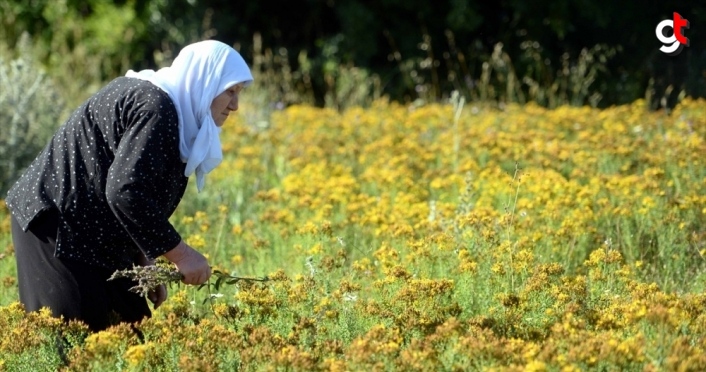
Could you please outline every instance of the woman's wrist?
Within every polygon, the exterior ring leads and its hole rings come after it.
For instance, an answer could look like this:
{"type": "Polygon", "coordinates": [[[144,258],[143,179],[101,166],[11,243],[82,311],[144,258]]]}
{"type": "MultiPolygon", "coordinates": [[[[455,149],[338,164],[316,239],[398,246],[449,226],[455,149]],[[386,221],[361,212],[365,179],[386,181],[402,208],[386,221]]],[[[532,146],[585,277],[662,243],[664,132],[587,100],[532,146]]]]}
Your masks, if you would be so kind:
{"type": "Polygon", "coordinates": [[[188,247],[182,239],[178,245],[171,250],[163,254],[164,257],[171,262],[174,263],[181,261],[188,253],[188,247]]]}

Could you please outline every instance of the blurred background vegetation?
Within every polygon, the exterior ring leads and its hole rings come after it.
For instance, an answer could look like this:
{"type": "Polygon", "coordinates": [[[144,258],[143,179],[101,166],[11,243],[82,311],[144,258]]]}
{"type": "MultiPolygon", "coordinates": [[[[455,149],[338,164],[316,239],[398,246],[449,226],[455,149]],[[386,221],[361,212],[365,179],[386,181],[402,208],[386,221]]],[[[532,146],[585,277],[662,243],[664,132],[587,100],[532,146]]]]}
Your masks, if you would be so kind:
{"type": "Polygon", "coordinates": [[[605,106],[627,103],[650,94],[653,108],[668,105],[681,95],[702,96],[706,93],[706,33],[697,25],[706,23],[706,4],[690,1],[540,0],[536,1],[424,0],[325,0],[235,2],[220,0],[0,0],[0,40],[13,50],[27,33],[37,58],[61,84],[67,94],[87,93],[129,68],[159,67],[169,62],[184,44],[206,38],[214,38],[235,46],[266,77],[262,83],[272,84],[273,98],[283,105],[302,102],[332,106],[359,104],[382,94],[401,101],[444,99],[455,89],[472,99],[525,102],[531,100],[550,107],[563,104],[605,106]],[[674,58],[661,54],[654,30],[659,21],[671,18],[675,10],[690,21],[692,27],[685,32],[692,44],[674,58]]]}
{"type": "MultiPolygon", "coordinates": [[[[375,1],[353,0],[247,1],[201,0],[0,0],[0,79],[0,126],[15,128],[14,133],[34,132],[33,137],[5,136],[0,142],[0,153],[14,153],[19,160],[27,157],[15,149],[35,154],[34,137],[42,139],[42,130],[52,132],[67,112],[108,81],[130,69],[157,68],[168,64],[183,45],[210,37],[234,45],[251,65],[257,82],[246,98],[262,111],[256,114],[262,117],[291,104],[307,104],[338,109],[367,104],[381,97],[410,104],[445,101],[456,91],[470,101],[482,101],[501,106],[508,102],[524,103],[532,101],[549,108],[564,105],[606,107],[645,98],[649,109],[671,109],[683,96],[706,97],[706,33],[697,26],[706,23],[706,5],[691,1],[540,0],[529,2],[521,0],[482,1],[478,0],[387,0],[375,1]],[[692,23],[686,33],[692,44],[675,57],[661,54],[654,27],[663,19],[671,19],[675,10],[692,23]],[[34,92],[29,88],[36,82],[43,88],[34,92]]],[[[8,177],[20,167],[5,159],[1,170],[8,177]]]]}

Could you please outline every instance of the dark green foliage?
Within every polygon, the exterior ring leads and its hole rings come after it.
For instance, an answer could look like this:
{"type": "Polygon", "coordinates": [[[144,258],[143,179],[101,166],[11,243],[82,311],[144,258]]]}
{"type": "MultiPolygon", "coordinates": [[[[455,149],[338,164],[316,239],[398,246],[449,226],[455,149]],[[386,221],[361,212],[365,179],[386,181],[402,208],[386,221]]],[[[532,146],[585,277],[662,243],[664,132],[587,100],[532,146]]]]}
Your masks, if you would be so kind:
{"type": "MultiPolygon", "coordinates": [[[[257,58],[258,50],[288,49],[288,66],[302,78],[297,83],[321,105],[346,106],[336,101],[348,95],[337,93],[331,66],[354,66],[367,70],[366,76],[379,76],[381,93],[397,100],[410,101],[419,98],[434,100],[446,98],[452,90],[458,90],[469,97],[521,102],[535,100],[544,105],[571,104],[614,105],[648,97],[652,108],[672,106],[680,95],[706,96],[706,33],[697,26],[706,22],[706,5],[686,0],[671,1],[551,0],[532,1],[424,0],[323,0],[237,2],[222,0],[143,0],[35,1],[0,0],[0,37],[12,45],[25,31],[42,44],[47,53],[43,61],[60,69],[76,68],[60,61],[78,49],[84,57],[93,57],[84,75],[104,80],[124,73],[127,68],[155,67],[169,61],[180,47],[189,42],[205,38],[214,38],[236,45],[250,62],[257,58]],[[656,24],[676,11],[689,20],[692,27],[686,31],[692,44],[677,56],[667,56],[658,51],[660,45],[654,34],[656,24]],[[506,72],[483,65],[494,56],[512,64],[506,72]],[[568,81],[578,76],[587,80],[568,87],[568,81]],[[574,71],[582,68],[593,69],[591,76],[574,71]],[[492,77],[482,81],[483,72],[492,77]]],[[[285,105],[309,100],[283,95],[285,105]]],[[[90,88],[87,77],[83,88],[90,88]]]]}

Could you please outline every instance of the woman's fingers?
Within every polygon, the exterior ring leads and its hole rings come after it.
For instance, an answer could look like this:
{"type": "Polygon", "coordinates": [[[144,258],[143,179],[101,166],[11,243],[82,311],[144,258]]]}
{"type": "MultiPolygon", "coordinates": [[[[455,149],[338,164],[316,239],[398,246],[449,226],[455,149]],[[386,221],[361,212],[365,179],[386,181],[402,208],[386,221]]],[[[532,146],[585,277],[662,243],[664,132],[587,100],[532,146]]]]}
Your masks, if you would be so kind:
{"type": "Polygon", "coordinates": [[[206,258],[200,253],[192,248],[182,241],[179,245],[172,250],[166,253],[165,257],[171,261],[176,266],[178,271],[183,275],[182,281],[186,284],[197,285],[205,283],[211,277],[211,269],[206,258]]]}
{"type": "Polygon", "coordinates": [[[165,285],[160,285],[149,292],[149,299],[153,304],[155,310],[166,300],[168,296],[168,292],[165,285]]]}

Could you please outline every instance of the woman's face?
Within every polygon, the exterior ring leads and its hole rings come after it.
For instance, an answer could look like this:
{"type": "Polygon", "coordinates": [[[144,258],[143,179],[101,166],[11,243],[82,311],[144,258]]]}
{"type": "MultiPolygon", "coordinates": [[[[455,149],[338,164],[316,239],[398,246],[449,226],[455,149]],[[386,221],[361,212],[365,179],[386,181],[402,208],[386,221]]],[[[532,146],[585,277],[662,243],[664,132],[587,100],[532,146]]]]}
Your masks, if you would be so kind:
{"type": "Polygon", "coordinates": [[[212,102],[211,107],[211,111],[214,121],[218,127],[222,126],[231,111],[237,111],[238,107],[238,97],[243,87],[243,84],[237,84],[227,89],[216,97],[212,102]]]}

